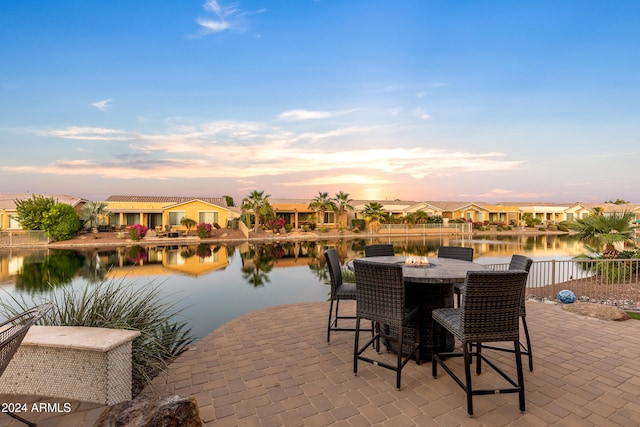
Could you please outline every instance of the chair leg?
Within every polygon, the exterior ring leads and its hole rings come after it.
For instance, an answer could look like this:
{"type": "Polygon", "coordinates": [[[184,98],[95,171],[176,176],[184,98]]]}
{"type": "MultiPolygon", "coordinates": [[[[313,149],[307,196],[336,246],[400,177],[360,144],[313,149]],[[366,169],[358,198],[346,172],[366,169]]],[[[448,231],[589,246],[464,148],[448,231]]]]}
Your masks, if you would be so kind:
{"type": "Polygon", "coordinates": [[[327,342],[330,342],[330,335],[332,323],[333,311],[333,305],[334,301],[335,300],[331,299],[330,306],[329,316],[327,332],[327,342]]]}
{"type": "Polygon", "coordinates": [[[354,375],[357,375],[358,365],[357,367],[358,361],[359,341],[360,319],[361,318],[357,317],[356,322],[355,330],[354,349],[354,356],[353,367],[354,375]]]}
{"type": "Polygon", "coordinates": [[[33,423],[17,415],[12,412],[7,411],[6,414],[15,419],[31,427],[35,427],[37,423],[33,423]]]}
{"type": "Polygon", "coordinates": [[[432,352],[431,356],[432,372],[432,376],[433,378],[437,378],[437,367],[438,363],[437,358],[436,344],[435,339],[437,332],[437,327],[438,323],[436,321],[432,321],[432,337],[434,337],[432,340],[432,352]]]}
{"type": "Polygon", "coordinates": [[[529,369],[532,373],[533,369],[533,361],[531,343],[527,325],[526,320],[524,316],[520,316],[522,321],[525,334],[527,349],[526,349],[528,357],[529,367],[529,369]]]}
{"type": "Polygon", "coordinates": [[[518,381],[519,393],[519,407],[522,412],[526,411],[525,410],[525,402],[524,379],[523,370],[521,357],[520,350],[520,344],[517,339],[514,343],[514,347],[516,359],[516,364],[518,381]]]}
{"type": "Polygon", "coordinates": [[[472,399],[473,395],[472,383],[471,370],[470,366],[472,356],[471,356],[469,348],[472,344],[464,342],[463,345],[464,356],[465,378],[466,385],[465,389],[467,396],[467,410],[469,415],[473,417],[473,403],[472,399]]]}
{"type": "Polygon", "coordinates": [[[402,361],[403,345],[404,329],[402,325],[400,325],[398,335],[399,333],[398,340],[397,358],[396,373],[396,387],[399,391],[401,387],[401,379],[402,361]]]}
{"type": "MultiPolygon", "coordinates": [[[[476,360],[476,374],[480,376],[482,367],[481,369],[482,355],[481,357],[482,343],[477,341],[476,346],[476,355],[477,353],[476,360]]],[[[473,346],[473,344],[470,345],[473,346]]]]}
{"type": "Polygon", "coordinates": [[[421,353],[422,342],[421,335],[421,328],[420,315],[416,316],[415,326],[416,334],[414,339],[418,341],[417,343],[416,356],[415,354],[416,360],[416,364],[420,366],[422,354],[421,353]]]}

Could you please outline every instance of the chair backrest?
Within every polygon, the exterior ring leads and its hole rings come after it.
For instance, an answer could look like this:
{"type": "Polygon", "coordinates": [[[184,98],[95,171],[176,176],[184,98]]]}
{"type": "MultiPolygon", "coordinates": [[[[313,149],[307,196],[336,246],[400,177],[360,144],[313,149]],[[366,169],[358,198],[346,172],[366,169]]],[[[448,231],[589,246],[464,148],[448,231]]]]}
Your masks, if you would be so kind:
{"type": "Polygon", "coordinates": [[[473,260],[474,249],[466,247],[439,246],[438,251],[438,258],[445,258],[454,259],[472,262],[473,260]]]}
{"type": "Polygon", "coordinates": [[[523,270],[529,272],[531,268],[533,261],[531,258],[521,255],[513,254],[508,269],[511,270],[523,270]]]}
{"type": "MultiPolygon", "coordinates": [[[[533,261],[531,258],[521,255],[513,254],[508,269],[509,270],[520,270],[525,271],[529,274],[533,261]]],[[[523,292],[521,303],[520,316],[526,316],[525,292],[523,292]]]]}
{"type": "Polygon", "coordinates": [[[331,297],[335,298],[337,288],[343,284],[342,269],[337,252],[334,248],[329,248],[324,251],[325,259],[328,265],[330,277],[331,285],[331,297]]]}
{"type": "Polygon", "coordinates": [[[0,376],[3,374],[8,365],[27,333],[30,327],[34,324],[48,311],[54,306],[50,303],[46,303],[28,310],[14,317],[7,320],[0,325],[0,376]]]}
{"type": "Polygon", "coordinates": [[[393,264],[385,264],[372,262],[365,259],[358,259],[353,262],[357,286],[356,288],[357,312],[358,316],[378,322],[399,326],[405,316],[405,289],[403,279],[402,265],[393,264]]]}
{"type": "Polygon", "coordinates": [[[521,270],[505,271],[471,271],[467,273],[463,292],[464,304],[460,312],[463,338],[469,340],[482,341],[517,340],[519,336],[519,326],[520,308],[527,278],[527,272],[521,270]]]}
{"type": "Polygon", "coordinates": [[[395,256],[393,244],[374,244],[365,246],[364,253],[365,251],[365,257],[384,256],[395,256]]]}

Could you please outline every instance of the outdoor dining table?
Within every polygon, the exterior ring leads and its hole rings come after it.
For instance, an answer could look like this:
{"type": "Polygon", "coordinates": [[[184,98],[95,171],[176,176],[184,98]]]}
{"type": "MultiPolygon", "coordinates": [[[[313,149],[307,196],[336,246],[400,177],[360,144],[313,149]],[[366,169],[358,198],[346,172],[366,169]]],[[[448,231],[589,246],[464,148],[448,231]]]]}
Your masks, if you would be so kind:
{"type": "MultiPolygon", "coordinates": [[[[468,271],[481,271],[487,269],[483,265],[471,262],[447,258],[404,256],[384,256],[380,257],[366,257],[367,261],[389,264],[402,265],[407,301],[420,303],[421,308],[420,313],[421,359],[431,359],[433,344],[443,351],[452,351],[454,346],[454,338],[452,334],[444,332],[435,337],[432,336],[432,310],[438,308],[449,308],[454,306],[453,289],[453,284],[464,282],[468,271]]],[[[405,342],[413,343],[414,330],[410,327],[405,327],[405,342]]],[[[353,270],[353,260],[346,264],[349,269],[353,270]]],[[[390,343],[387,348],[392,351],[397,351],[390,343]]],[[[409,343],[407,349],[411,348],[409,343]]]]}

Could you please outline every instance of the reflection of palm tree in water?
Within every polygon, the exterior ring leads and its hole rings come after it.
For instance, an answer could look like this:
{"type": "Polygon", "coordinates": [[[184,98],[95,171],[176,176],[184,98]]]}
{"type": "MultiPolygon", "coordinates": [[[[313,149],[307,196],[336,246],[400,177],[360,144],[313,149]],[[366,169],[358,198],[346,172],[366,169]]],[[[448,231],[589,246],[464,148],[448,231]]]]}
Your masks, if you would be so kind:
{"type": "Polygon", "coordinates": [[[322,248],[318,248],[314,245],[313,247],[309,249],[308,254],[311,259],[309,263],[309,268],[320,281],[327,283],[329,282],[329,278],[328,269],[326,266],[326,261],[324,257],[324,248],[329,246],[323,246],[322,248]]]}
{"type": "Polygon", "coordinates": [[[85,260],[83,265],[79,270],[78,274],[85,279],[89,283],[99,283],[104,281],[107,273],[110,267],[107,262],[106,266],[101,260],[99,253],[96,251],[92,253],[85,256],[85,260]]]}
{"type": "Polygon", "coordinates": [[[263,287],[266,283],[270,283],[268,273],[272,271],[276,257],[273,245],[258,245],[254,247],[253,251],[249,250],[249,254],[253,253],[253,262],[244,265],[241,270],[245,280],[254,287],[263,287]]]}

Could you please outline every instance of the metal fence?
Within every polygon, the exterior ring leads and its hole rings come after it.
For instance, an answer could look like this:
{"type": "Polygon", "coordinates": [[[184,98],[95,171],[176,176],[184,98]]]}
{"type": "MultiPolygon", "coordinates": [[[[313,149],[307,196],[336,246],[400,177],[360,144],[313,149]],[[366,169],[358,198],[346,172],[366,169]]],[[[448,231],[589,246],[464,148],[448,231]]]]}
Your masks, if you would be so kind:
{"type": "Polygon", "coordinates": [[[455,234],[472,233],[472,223],[449,223],[448,225],[440,224],[381,224],[376,234],[406,235],[447,234],[455,234]]]}
{"type": "MultiPolygon", "coordinates": [[[[534,261],[527,281],[527,295],[556,301],[558,292],[565,289],[573,291],[579,301],[585,301],[617,306],[626,309],[640,309],[640,259],[615,259],[577,260],[560,260],[534,261]]],[[[508,264],[492,264],[491,267],[496,270],[508,270],[508,264]]]]}
{"type": "Polygon", "coordinates": [[[0,247],[29,246],[35,246],[46,245],[49,243],[49,239],[44,231],[40,230],[22,230],[18,231],[0,231],[0,247]]]}

